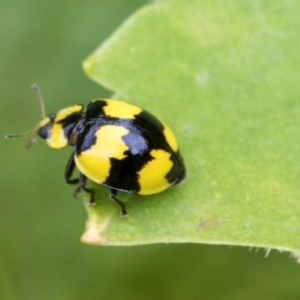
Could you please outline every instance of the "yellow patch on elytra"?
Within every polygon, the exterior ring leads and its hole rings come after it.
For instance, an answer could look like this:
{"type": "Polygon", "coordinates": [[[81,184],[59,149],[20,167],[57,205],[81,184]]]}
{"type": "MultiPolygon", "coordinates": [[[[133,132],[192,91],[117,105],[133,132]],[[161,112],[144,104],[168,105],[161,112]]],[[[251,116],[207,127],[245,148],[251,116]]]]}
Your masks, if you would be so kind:
{"type": "Polygon", "coordinates": [[[139,176],[140,189],[139,194],[145,195],[157,193],[162,191],[169,187],[170,183],[165,179],[166,174],[169,172],[172,167],[172,163],[170,159],[170,154],[163,150],[153,150],[149,153],[154,159],[148,162],[140,172],[138,172],[139,176]]]}
{"type": "Polygon", "coordinates": [[[122,159],[127,155],[123,155],[125,151],[129,150],[125,143],[120,139],[129,132],[127,129],[121,126],[113,125],[105,125],[98,129],[99,130],[95,133],[96,139],[96,143],[86,150],[82,152],[79,156],[75,156],[75,161],[78,168],[83,174],[92,180],[98,183],[103,183],[109,175],[110,168],[111,166],[110,162],[110,158],[122,159]]]}
{"type": "Polygon", "coordinates": [[[142,110],[142,109],[138,107],[121,101],[115,100],[109,100],[111,99],[107,100],[106,99],[107,105],[103,107],[103,110],[105,114],[112,117],[121,118],[126,118],[133,119],[135,115],[139,114],[142,110]]]}
{"type": "Polygon", "coordinates": [[[166,139],[168,144],[169,144],[173,151],[176,152],[178,150],[178,146],[177,141],[172,131],[164,124],[164,128],[165,126],[163,133],[166,139]]]}

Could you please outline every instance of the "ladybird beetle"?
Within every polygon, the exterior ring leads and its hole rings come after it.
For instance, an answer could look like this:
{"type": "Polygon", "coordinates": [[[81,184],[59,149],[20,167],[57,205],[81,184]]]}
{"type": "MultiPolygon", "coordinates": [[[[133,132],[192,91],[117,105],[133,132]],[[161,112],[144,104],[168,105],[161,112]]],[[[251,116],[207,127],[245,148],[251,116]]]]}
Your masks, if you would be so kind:
{"type": "MultiPolygon", "coordinates": [[[[33,131],[23,134],[6,135],[7,138],[23,136],[32,133],[46,140],[48,145],[52,148],[58,149],[69,145],[74,148],[65,170],[65,179],[68,184],[78,184],[75,195],[82,189],[90,195],[90,205],[94,204],[94,190],[86,187],[87,179],[110,188],[110,198],[120,206],[122,216],[126,217],[127,213],[123,202],[116,197],[118,191],[142,195],[148,195],[158,193],[182,181],[186,173],[183,159],[180,154],[175,136],[167,126],[150,113],[137,106],[116,100],[106,99],[93,100],[87,106],[86,111],[83,105],[75,105],[60,110],[56,113],[52,113],[46,116],[42,97],[37,85],[32,85],[38,95],[42,110],[42,119],[33,131]],[[76,165],[80,173],[79,178],[71,178],[76,165]]],[[[28,148],[37,141],[33,139],[27,144],[28,148]]]]}

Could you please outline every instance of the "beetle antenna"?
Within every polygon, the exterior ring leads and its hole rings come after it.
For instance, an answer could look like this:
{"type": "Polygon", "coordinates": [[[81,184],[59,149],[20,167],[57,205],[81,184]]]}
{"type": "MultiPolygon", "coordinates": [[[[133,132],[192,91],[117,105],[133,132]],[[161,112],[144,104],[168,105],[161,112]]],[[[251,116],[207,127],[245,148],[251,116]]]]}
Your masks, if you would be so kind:
{"type": "MultiPolygon", "coordinates": [[[[46,118],[44,101],[40,90],[37,84],[34,84],[31,86],[33,90],[34,90],[38,97],[38,99],[40,103],[42,119],[46,118]]],[[[9,134],[5,135],[5,138],[10,139],[10,138],[23,137],[30,135],[35,133],[35,129],[32,130],[24,133],[18,134],[9,134]]],[[[26,148],[30,148],[32,146],[37,142],[36,138],[32,138],[25,146],[26,148]]]]}
{"type": "MultiPolygon", "coordinates": [[[[5,135],[5,138],[10,139],[10,138],[23,137],[27,136],[34,133],[34,130],[31,131],[30,131],[20,134],[9,134],[5,135]]],[[[27,142],[25,146],[27,149],[34,145],[37,141],[36,138],[33,138],[27,142]]]]}
{"type": "Polygon", "coordinates": [[[46,118],[45,107],[44,102],[41,91],[36,83],[33,83],[35,84],[31,84],[33,85],[31,86],[35,93],[37,94],[39,102],[40,102],[41,111],[42,119],[46,118]]]}
{"type": "Polygon", "coordinates": [[[34,133],[33,129],[32,131],[30,131],[20,134],[9,134],[5,135],[5,138],[9,139],[11,138],[20,137],[24,137],[34,133]]]}

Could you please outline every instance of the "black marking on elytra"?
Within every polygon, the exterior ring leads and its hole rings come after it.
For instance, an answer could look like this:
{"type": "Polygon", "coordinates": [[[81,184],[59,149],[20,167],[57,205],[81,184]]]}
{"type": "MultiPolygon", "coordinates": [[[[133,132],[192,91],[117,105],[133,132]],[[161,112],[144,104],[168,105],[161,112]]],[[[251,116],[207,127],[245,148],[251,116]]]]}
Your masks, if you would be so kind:
{"type": "Polygon", "coordinates": [[[111,187],[115,188],[119,190],[123,190],[132,193],[137,193],[140,191],[139,178],[138,172],[144,167],[146,163],[147,163],[153,159],[149,152],[146,152],[142,155],[132,155],[129,151],[125,151],[126,157],[121,160],[114,158],[110,158],[111,167],[109,175],[105,181],[104,184],[111,187]]]}
{"type": "Polygon", "coordinates": [[[149,150],[149,143],[145,137],[143,136],[141,131],[137,129],[133,126],[128,126],[129,133],[123,136],[122,139],[125,144],[129,149],[131,154],[134,155],[142,155],[149,150]]]}
{"type": "Polygon", "coordinates": [[[79,133],[75,147],[75,151],[76,155],[80,155],[80,153],[86,150],[91,148],[96,142],[96,138],[95,134],[99,129],[99,124],[96,122],[91,122],[83,124],[82,128],[79,133]]]}
{"type": "Polygon", "coordinates": [[[171,185],[176,184],[177,184],[182,181],[185,177],[185,172],[186,174],[185,168],[183,162],[182,156],[181,156],[179,151],[177,151],[176,154],[171,156],[170,159],[173,162],[172,167],[165,177],[167,180],[171,185]]]}
{"type": "Polygon", "coordinates": [[[108,105],[107,102],[107,101],[99,99],[89,103],[86,109],[86,120],[89,120],[96,119],[100,116],[105,116],[103,108],[108,105]]]}
{"type": "Polygon", "coordinates": [[[166,139],[163,132],[164,130],[164,125],[154,116],[146,111],[143,110],[142,112],[135,116],[134,121],[134,125],[138,128],[142,129],[142,135],[148,140],[151,145],[152,150],[153,149],[166,149],[167,147],[167,150],[173,152],[171,148],[169,147],[166,139]]]}

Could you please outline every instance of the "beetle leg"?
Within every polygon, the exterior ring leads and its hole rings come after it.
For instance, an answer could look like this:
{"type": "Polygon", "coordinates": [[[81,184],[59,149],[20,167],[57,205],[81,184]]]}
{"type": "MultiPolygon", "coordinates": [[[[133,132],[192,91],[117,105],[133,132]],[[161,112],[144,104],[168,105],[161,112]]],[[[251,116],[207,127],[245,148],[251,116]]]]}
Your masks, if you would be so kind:
{"type": "Polygon", "coordinates": [[[77,184],[79,183],[79,179],[78,178],[72,179],[71,178],[74,171],[75,165],[74,154],[73,152],[67,163],[65,170],[65,179],[68,184],[77,184]]]}
{"type": "Polygon", "coordinates": [[[78,197],[76,196],[81,192],[82,188],[83,190],[91,195],[89,203],[90,205],[94,205],[95,204],[94,197],[94,190],[87,188],[86,189],[86,185],[87,177],[85,176],[81,173],[79,179],[79,185],[75,190],[73,194],[74,197],[78,197]]]}
{"type": "Polygon", "coordinates": [[[81,191],[81,186],[80,185],[74,190],[73,194],[73,198],[74,196],[76,198],[81,191]]]}
{"type": "Polygon", "coordinates": [[[125,208],[125,206],[123,202],[117,198],[117,190],[113,189],[111,189],[110,192],[110,198],[114,201],[120,206],[121,210],[121,216],[123,217],[127,217],[129,216],[125,208]]]}
{"type": "Polygon", "coordinates": [[[80,186],[77,188],[76,192],[80,192],[81,188],[82,189],[90,195],[89,205],[95,205],[95,202],[94,197],[95,191],[92,189],[86,187],[87,177],[81,173],[80,174],[79,180],[80,186]]]}
{"type": "MultiPolygon", "coordinates": [[[[79,182],[79,178],[77,178],[71,179],[72,175],[74,171],[75,167],[74,153],[73,152],[69,159],[66,166],[65,171],[65,179],[68,184],[78,184],[79,182]]],[[[77,197],[81,190],[81,186],[79,185],[75,190],[73,194],[74,197],[77,197]]]]}

